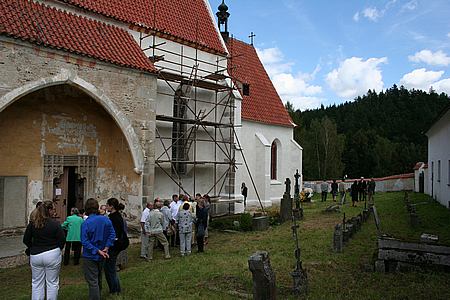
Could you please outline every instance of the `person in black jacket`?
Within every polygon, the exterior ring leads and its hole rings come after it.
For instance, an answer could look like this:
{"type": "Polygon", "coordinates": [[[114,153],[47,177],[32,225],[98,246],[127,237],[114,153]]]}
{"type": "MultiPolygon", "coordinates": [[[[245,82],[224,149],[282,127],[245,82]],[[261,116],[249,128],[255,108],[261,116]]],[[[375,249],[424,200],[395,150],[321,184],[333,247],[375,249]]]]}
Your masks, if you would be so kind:
{"type": "Polygon", "coordinates": [[[118,294],[121,292],[120,281],[117,273],[116,266],[117,257],[120,251],[125,250],[120,248],[119,242],[120,244],[125,238],[124,221],[120,212],[120,208],[118,199],[114,198],[107,199],[106,209],[109,213],[109,218],[112,223],[116,235],[116,239],[113,246],[109,250],[109,258],[106,259],[104,267],[105,273],[105,277],[111,294],[118,294]]]}
{"type": "Polygon", "coordinates": [[[336,198],[338,193],[338,185],[335,178],[334,180],[333,178],[333,181],[331,185],[331,192],[333,201],[336,202],[336,198]]]}
{"type": "Polygon", "coordinates": [[[197,232],[196,233],[198,252],[204,252],[204,244],[205,232],[207,228],[208,213],[208,209],[206,208],[205,207],[204,199],[202,197],[198,202],[196,210],[196,228],[197,232]]]}
{"type": "Polygon", "coordinates": [[[356,204],[354,203],[358,202],[358,198],[359,190],[358,182],[356,179],[353,184],[351,186],[351,190],[352,206],[356,206],[356,204]]]}
{"type": "Polygon", "coordinates": [[[44,201],[40,206],[36,208],[30,217],[30,221],[24,234],[23,243],[28,247],[27,251],[30,255],[30,264],[32,272],[32,299],[45,299],[45,287],[47,299],[57,299],[59,287],[59,275],[61,264],[61,251],[64,246],[65,240],[65,236],[60,224],[51,217],[55,212],[54,206],[52,201],[44,201]]]}

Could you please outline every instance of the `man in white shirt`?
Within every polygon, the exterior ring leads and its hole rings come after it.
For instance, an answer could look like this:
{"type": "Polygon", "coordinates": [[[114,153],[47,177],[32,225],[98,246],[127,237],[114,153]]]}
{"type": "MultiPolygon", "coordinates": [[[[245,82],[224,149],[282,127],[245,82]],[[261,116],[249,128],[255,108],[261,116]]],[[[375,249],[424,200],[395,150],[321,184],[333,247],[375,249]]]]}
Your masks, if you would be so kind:
{"type": "Polygon", "coordinates": [[[174,194],[172,197],[172,201],[170,204],[170,210],[172,217],[172,218],[174,221],[179,211],[179,209],[182,203],[183,202],[179,200],[178,195],[174,194]]]}
{"type": "MultiPolygon", "coordinates": [[[[175,222],[175,219],[179,211],[179,209],[182,203],[181,199],[180,201],[178,195],[174,194],[172,197],[172,201],[169,206],[171,215],[173,222],[175,222]]],[[[179,244],[179,235],[178,230],[176,230],[174,236],[171,240],[171,244],[173,247],[179,244]]]]}
{"type": "Polygon", "coordinates": [[[150,213],[150,212],[153,208],[153,203],[150,199],[147,202],[146,208],[143,210],[140,222],[141,226],[141,252],[140,257],[147,260],[148,256],[149,237],[150,236],[146,235],[145,227],[145,223],[150,213]]]}

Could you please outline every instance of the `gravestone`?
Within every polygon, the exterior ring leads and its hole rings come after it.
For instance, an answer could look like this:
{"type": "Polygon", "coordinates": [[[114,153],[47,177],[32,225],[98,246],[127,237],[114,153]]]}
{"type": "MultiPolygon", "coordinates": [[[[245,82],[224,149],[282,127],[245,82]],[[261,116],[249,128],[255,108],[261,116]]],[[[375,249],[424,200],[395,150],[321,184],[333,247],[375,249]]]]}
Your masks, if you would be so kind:
{"type": "Polygon", "coordinates": [[[343,248],[343,229],[341,224],[336,224],[334,231],[333,238],[333,250],[336,252],[342,252],[343,248]]]}
{"type": "Polygon", "coordinates": [[[300,196],[300,191],[299,178],[302,176],[298,173],[298,169],[297,169],[295,174],[294,175],[295,180],[294,189],[294,196],[295,208],[293,211],[293,215],[296,220],[300,220],[303,219],[303,209],[301,205],[300,196]]]}
{"type": "Polygon", "coordinates": [[[425,233],[422,233],[420,237],[420,242],[424,243],[433,244],[437,243],[439,241],[439,237],[436,235],[429,234],[425,233]]]}
{"type": "Polygon", "coordinates": [[[292,199],[290,194],[291,182],[289,178],[286,178],[285,185],[286,183],[286,189],[281,200],[280,211],[280,218],[282,223],[291,219],[292,217],[292,199]]]}
{"type": "Polygon", "coordinates": [[[362,213],[362,218],[364,222],[368,220],[370,213],[369,209],[364,209],[362,213]]]}
{"type": "Polygon", "coordinates": [[[330,213],[335,212],[340,212],[340,206],[336,204],[332,204],[334,205],[331,205],[325,208],[324,212],[330,213]]]}
{"type": "Polygon", "coordinates": [[[294,198],[296,206],[295,208],[299,210],[301,208],[300,195],[300,191],[299,178],[302,176],[298,173],[298,169],[297,169],[295,174],[294,175],[295,180],[294,191],[294,198]]]}
{"type": "Polygon", "coordinates": [[[348,240],[352,237],[355,232],[355,226],[351,223],[347,223],[346,226],[346,233],[348,236],[347,240],[348,240]]]}
{"type": "Polygon", "coordinates": [[[295,240],[295,245],[296,249],[295,250],[296,266],[294,270],[291,274],[293,278],[293,292],[295,295],[306,294],[308,291],[308,280],[306,270],[302,268],[301,253],[301,249],[299,245],[298,235],[298,231],[299,225],[295,222],[297,221],[295,217],[292,218],[293,224],[291,227],[293,236],[295,240]]]}
{"type": "Polygon", "coordinates": [[[374,216],[375,224],[377,228],[378,234],[380,234],[381,230],[380,224],[380,220],[378,215],[377,210],[375,206],[372,206],[371,208],[374,216]]]}
{"type": "Polygon", "coordinates": [[[264,231],[268,229],[269,227],[269,217],[267,216],[256,216],[258,217],[253,217],[252,222],[252,229],[255,231],[264,231]]]}
{"type": "Polygon", "coordinates": [[[258,251],[249,257],[248,262],[249,268],[252,273],[253,283],[253,299],[258,300],[272,300],[276,299],[276,289],[275,274],[272,270],[269,257],[269,253],[265,251],[258,251]]]}

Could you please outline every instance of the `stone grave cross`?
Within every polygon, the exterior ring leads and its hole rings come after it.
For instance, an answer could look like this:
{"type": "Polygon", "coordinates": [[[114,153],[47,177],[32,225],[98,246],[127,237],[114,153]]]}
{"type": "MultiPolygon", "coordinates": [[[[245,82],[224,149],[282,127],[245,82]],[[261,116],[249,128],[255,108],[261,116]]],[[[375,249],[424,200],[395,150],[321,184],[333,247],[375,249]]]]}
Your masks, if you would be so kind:
{"type": "Polygon", "coordinates": [[[297,295],[302,294],[306,294],[308,290],[308,282],[306,270],[304,270],[302,266],[301,255],[301,249],[299,245],[298,235],[298,231],[299,225],[297,224],[297,220],[293,215],[292,219],[293,225],[291,226],[293,237],[295,241],[295,252],[294,250],[296,261],[296,265],[294,271],[290,274],[293,278],[294,284],[293,289],[293,293],[297,295]]]}

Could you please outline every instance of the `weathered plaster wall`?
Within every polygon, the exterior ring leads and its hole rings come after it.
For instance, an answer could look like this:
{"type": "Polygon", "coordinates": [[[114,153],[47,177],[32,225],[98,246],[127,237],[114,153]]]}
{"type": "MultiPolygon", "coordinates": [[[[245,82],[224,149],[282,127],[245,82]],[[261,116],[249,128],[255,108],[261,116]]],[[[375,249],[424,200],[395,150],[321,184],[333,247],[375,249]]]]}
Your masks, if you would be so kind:
{"type": "Polygon", "coordinates": [[[29,181],[29,202],[32,206],[37,200],[42,200],[43,162],[42,158],[44,154],[59,155],[93,155],[98,157],[98,163],[96,189],[96,195],[100,201],[104,201],[109,197],[118,197],[128,202],[128,196],[139,197],[140,176],[133,171],[133,163],[128,145],[122,132],[105,110],[88,96],[77,89],[66,84],[42,89],[27,95],[1,112],[0,125],[0,173],[4,176],[27,176],[29,181]]]}
{"type": "MultiPolygon", "coordinates": [[[[0,166],[1,170],[17,170],[23,167],[28,168],[29,180],[29,211],[33,207],[33,197],[41,198],[42,184],[37,178],[42,178],[42,167],[30,162],[41,161],[41,156],[44,152],[48,153],[53,150],[59,153],[98,153],[102,156],[101,150],[109,151],[107,155],[103,152],[104,160],[99,160],[98,180],[111,182],[111,186],[130,191],[128,214],[135,218],[140,215],[141,205],[148,197],[153,197],[154,163],[154,147],[156,80],[154,75],[112,65],[60,51],[39,47],[4,37],[0,37],[0,114],[2,122],[5,109],[21,102],[26,95],[50,86],[66,84],[73,86],[87,94],[90,100],[100,110],[100,106],[106,111],[105,116],[110,115],[109,125],[96,124],[95,130],[88,113],[86,118],[80,113],[72,115],[79,108],[73,107],[67,115],[45,113],[46,106],[36,110],[41,112],[40,116],[34,115],[33,123],[21,124],[14,118],[8,122],[7,128],[23,128],[21,132],[30,132],[29,139],[23,139],[17,133],[9,132],[10,138],[18,139],[14,146],[1,143],[2,151],[17,154],[33,144],[31,156],[22,155],[24,160],[12,166],[10,161],[3,161],[0,166]],[[129,163],[129,152],[123,166],[121,151],[128,147],[132,155],[132,164],[129,163]],[[101,166],[110,166],[113,163],[116,169],[112,173],[101,166]],[[47,128],[45,132],[45,148],[41,140],[43,126],[47,128]],[[120,140],[114,140],[113,136],[117,137],[119,133],[123,133],[120,140]],[[113,149],[106,149],[106,144],[114,145],[113,149]],[[61,128],[71,132],[68,136],[61,128]],[[108,137],[106,133],[108,125],[110,131],[108,137]],[[121,179],[114,176],[121,173],[121,179]],[[122,150],[114,153],[117,147],[122,150]]],[[[101,188],[97,191],[102,195],[106,195],[105,189],[101,188]]]]}

